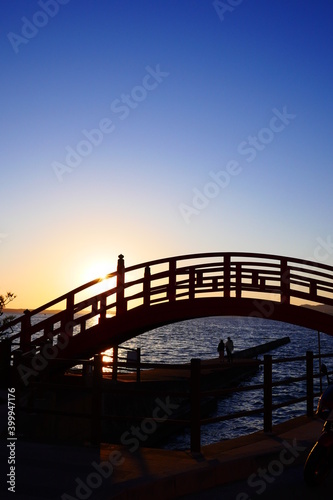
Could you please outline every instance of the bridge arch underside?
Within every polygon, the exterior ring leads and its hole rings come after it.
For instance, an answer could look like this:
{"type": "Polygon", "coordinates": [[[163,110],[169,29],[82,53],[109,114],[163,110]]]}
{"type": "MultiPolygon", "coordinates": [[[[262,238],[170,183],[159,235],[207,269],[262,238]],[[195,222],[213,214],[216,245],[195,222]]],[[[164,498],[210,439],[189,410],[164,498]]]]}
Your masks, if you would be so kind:
{"type": "Polygon", "coordinates": [[[120,315],[105,319],[102,323],[73,337],[64,352],[64,357],[90,357],[109,348],[120,344],[143,333],[164,325],[191,319],[213,316],[232,316],[259,317],[297,325],[333,336],[333,315],[319,311],[315,309],[302,306],[291,305],[269,300],[260,301],[260,307],[254,305],[254,300],[245,298],[218,298],[212,297],[161,303],[150,307],[140,306],[132,309],[120,315]]]}

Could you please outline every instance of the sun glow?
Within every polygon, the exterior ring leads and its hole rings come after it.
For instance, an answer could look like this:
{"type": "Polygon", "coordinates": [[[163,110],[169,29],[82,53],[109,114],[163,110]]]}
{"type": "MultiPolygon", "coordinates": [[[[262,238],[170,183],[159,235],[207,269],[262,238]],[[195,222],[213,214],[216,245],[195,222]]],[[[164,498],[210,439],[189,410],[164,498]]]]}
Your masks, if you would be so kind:
{"type": "Polygon", "coordinates": [[[111,318],[115,313],[115,306],[114,304],[116,295],[115,291],[117,280],[115,273],[115,269],[110,266],[110,262],[96,259],[96,261],[90,261],[81,266],[80,281],[80,285],[75,288],[75,303],[77,306],[76,318],[81,314],[92,313],[91,320],[97,322],[99,318],[99,310],[103,311],[106,306],[106,316],[111,318]],[[95,314],[97,308],[97,314],[95,314]]]}
{"type": "Polygon", "coordinates": [[[98,279],[101,281],[105,280],[107,277],[114,269],[111,269],[111,267],[110,262],[100,261],[96,262],[95,262],[90,265],[85,269],[84,274],[83,283],[86,283],[93,280],[98,279]]]}
{"type": "Polygon", "coordinates": [[[100,294],[116,286],[116,277],[109,278],[108,276],[115,271],[110,262],[101,260],[91,263],[85,267],[82,277],[81,284],[83,285],[92,281],[98,280],[98,282],[82,293],[82,300],[89,296],[96,295],[100,294]]]}

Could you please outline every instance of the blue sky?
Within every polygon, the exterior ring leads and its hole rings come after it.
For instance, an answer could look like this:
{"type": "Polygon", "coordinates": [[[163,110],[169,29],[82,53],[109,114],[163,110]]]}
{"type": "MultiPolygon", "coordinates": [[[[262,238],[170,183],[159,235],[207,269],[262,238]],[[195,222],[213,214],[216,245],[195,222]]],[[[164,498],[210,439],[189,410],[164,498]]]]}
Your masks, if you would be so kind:
{"type": "Polygon", "coordinates": [[[322,261],[333,266],[332,204],[333,108],[332,29],[333,5],[324,1],[250,0],[217,2],[202,0],[106,1],[70,0],[32,1],[14,0],[2,2],[1,31],[2,77],[0,83],[2,101],[1,126],[1,216],[0,227],[1,275],[0,293],[10,290],[18,295],[12,306],[34,308],[105,272],[115,270],[117,254],[124,253],[127,265],[167,256],[210,251],[257,251],[315,260],[319,255],[322,261]],[[223,14],[223,3],[229,7],[223,14]]]}

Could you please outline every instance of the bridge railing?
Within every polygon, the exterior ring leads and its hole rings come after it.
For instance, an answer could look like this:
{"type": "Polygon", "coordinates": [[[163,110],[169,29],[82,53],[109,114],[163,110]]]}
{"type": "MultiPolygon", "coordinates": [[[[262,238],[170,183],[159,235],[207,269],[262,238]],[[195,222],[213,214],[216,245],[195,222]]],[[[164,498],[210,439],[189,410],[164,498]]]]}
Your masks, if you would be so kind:
{"type": "Polygon", "coordinates": [[[132,266],[126,268],[123,256],[119,255],[117,270],[109,274],[103,283],[109,286],[101,292],[96,292],[96,288],[102,281],[97,279],[79,287],[32,311],[28,311],[8,325],[17,330],[10,337],[13,344],[25,351],[29,350],[33,345],[38,346],[49,340],[56,344],[60,334],[65,333],[70,336],[81,333],[115,315],[121,315],[136,307],[152,307],[157,304],[182,300],[192,300],[209,296],[215,296],[223,298],[264,297],[286,304],[290,304],[300,299],[315,304],[333,306],[333,267],[320,263],[273,255],[252,253],[216,253],[194,254],[155,260],[132,266]],[[61,309],[50,316],[45,317],[44,312],[50,309],[61,309]]]}
{"type": "MultiPolygon", "coordinates": [[[[126,291],[124,296],[125,308],[129,306],[132,301],[142,299],[144,304],[149,304],[186,298],[189,299],[216,292],[222,297],[243,297],[246,292],[280,295],[280,301],[290,303],[292,299],[299,298],[318,303],[322,303],[333,306],[333,267],[321,264],[276,256],[236,253],[234,254],[199,254],[149,262],[144,265],[145,271],[141,278],[131,281],[125,282],[126,291]],[[130,295],[129,288],[142,284],[142,289],[135,294],[130,295]],[[154,273],[154,266],[165,264],[166,270],[154,273]],[[204,261],[214,258],[210,263],[204,261]],[[184,260],[192,262],[183,264],[184,260]]],[[[128,274],[143,269],[143,265],[130,267],[124,271],[128,274]]]]}

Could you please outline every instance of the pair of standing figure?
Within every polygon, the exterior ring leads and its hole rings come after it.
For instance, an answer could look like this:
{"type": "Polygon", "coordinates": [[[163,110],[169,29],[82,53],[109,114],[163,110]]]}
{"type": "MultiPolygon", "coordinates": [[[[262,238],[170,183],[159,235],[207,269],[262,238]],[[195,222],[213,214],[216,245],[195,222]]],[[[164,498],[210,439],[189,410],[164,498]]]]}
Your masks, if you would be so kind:
{"type": "Polygon", "coordinates": [[[232,358],[233,348],[234,350],[233,342],[229,336],[225,344],[224,343],[222,339],[220,341],[217,349],[219,353],[219,357],[221,362],[224,362],[224,348],[226,351],[228,362],[232,362],[232,358]]]}

